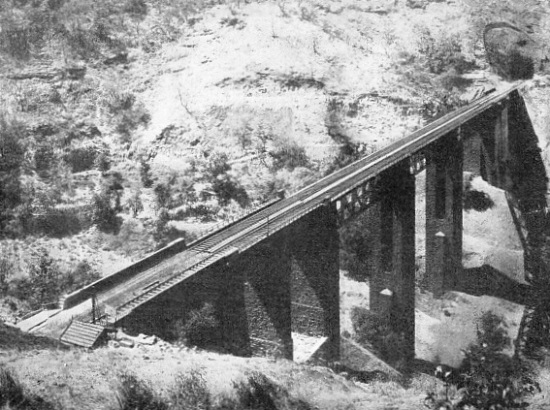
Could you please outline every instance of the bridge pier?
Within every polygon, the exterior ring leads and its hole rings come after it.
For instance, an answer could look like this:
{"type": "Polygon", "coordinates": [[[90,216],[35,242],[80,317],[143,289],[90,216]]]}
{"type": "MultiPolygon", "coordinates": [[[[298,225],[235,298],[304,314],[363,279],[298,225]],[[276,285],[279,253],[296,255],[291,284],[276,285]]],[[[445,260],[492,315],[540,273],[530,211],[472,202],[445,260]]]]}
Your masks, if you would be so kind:
{"type": "Polygon", "coordinates": [[[335,206],[331,204],[326,204],[315,211],[305,216],[289,228],[289,252],[291,263],[291,310],[292,332],[318,337],[326,337],[327,339],[319,355],[327,360],[334,360],[338,358],[339,352],[340,327],[339,320],[339,234],[337,228],[337,214],[335,206]]]}
{"type": "Polygon", "coordinates": [[[288,256],[288,245],[287,232],[283,230],[271,236],[245,252],[238,260],[232,271],[241,271],[244,282],[243,293],[244,311],[241,317],[234,317],[233,325],[245,320],[247,331],[247,354],[254,356],[270,356],[286,358],[292,360],[293,354],[293,344],[291,334],[291,306],[290,279],[291,265],[288,256]]]}
{"type": "Polygon", "coordinates": [[[371,310],[383,313],[389,308],[389,317],[391,325],[396,332],[401,334],[405,343],[404,359],[409,360],[414,358],[415,282],[415,176],[410,171],[410,167],[405,164],[401,166],[396,166],[385,172],[380,181],[379,225],[374,230],[379,232],[381,248],[373,253],[374,258],[379,260],[370,281],[370,302],[371,310]],[[388,298],[389,294],[385,289],[391,290],[390,306],[388,306],[388,298]]]}
{"type": "Polygon", "coordinates": [[[437,296],[452,288],[456,285],[457,278],[462,266],[462,202],[463,180],[463,155],[462,140],[459,129],[442,138],[441,142],[434,143],[427,153],[426,184],[426,276],[429,289],[437,296]]]}

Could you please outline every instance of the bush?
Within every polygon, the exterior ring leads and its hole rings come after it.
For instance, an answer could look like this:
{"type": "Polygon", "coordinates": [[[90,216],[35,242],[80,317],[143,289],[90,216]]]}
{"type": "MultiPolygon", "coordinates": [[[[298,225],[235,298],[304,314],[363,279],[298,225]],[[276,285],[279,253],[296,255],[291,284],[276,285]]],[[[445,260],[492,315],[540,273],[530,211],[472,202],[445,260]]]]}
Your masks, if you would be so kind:
{"type": "Polygon", "coordinates": [[[12,262],[8,259],[4,257],[0,257],[0,295],[5,295],[8,290],[8,280],[13,273],[14,267],[12,262]]]}
{"type": "Polygon", "coordinates": [[[269,154],[273,160],[273,168],[276,170],[285,168],[291,171],[298,167],[305,167],[309,165],[309,158],[308,158],[304,148],[293,141],[289,140],[273,151],[269,152],[269,154]]]}
{"type": "Polygon", "coordinates": [[[524,80],[529,79],[534,77],[535,71],[535,65],[533,60],[531,57],[524,55],[518,50],[512,50],[507,56],[507,62],[506,67],[508,76],[510,80],[524,80]]]}
{"type": "Polygon", "coordinates": [[[116,395],[120,410],[165,410],[170,407],[159,397],[152,391],[151,387],[144,382],[133,375],[128,373],[124,373],[119,376],[119,384],[116,395]]]}
{"type": "Polygon", "coordinates": [[[99,168],[105,168],[105,159],[98,160],[99,155],[102,153],[96,146],[89,145],[87,146],[77,147],[69,150],[64,156],[65,161],[71,168],[73,173],[75,173],[93,169],[97,164],[99,168]]]}
{"type": "Polygon", "coordinates": [[[168,183],[159,183],[155,186],[154,190],[157,208],[159,209],[166,208],[170,208],[171,196],[171,185],[168,183]]]}
{"type": "Polygon", "coordinates": [[[4,409],[25,410],[52,410],[56,407],[51,403],[46,401],[39,396],[26,393],[20,383],[9,371],[4,368],[0,368],[0,407],[4,409]]]}
{"type": "Polygon", "coordinates": [[[481,191],[473,190],[469,189],[464,192],[464,200],[463,198],[464,206],[463,204],[465,210],[473,209],[479,212],[486,211],[494,206],[494,202],[491,198],[487,193],[481,191]]]}
{"type": "Polygon", "coordinates": [[[25,140],[24,128],[21,124],[8,121],[5,117],[0,115],[0,144],[1,148],[0,163],[0,232],[6,232],[6,227],[8,223],[13,217],[13,211],[22,201],[23,188],[20,179],[22,171],[22,167],[25,163],[26,148],[24,144],[25,140]]]}
{"type": "Polygon", "coordinates": [[[153,184],[154,180],[153,182],[151,171],[151,167],[148,161],[143,158],[141,158],[140,163],[140,176],[142,184],[144,188],[150,188],[153,184]]]}
{"type": "Polygon", "coordinates": [[[360,344],[368,348],[373,348],[382,359],[395,366],[399,366],[404,358],[406,350],[403,335],[393,330],[401,327],[395,324],[399,319],[399,315],[396,311],[392,316],[388,317],[370,310],[358,307],[353,307],[351,314],[351,318],[355,334],[355,340],[360,344]]]}
{"type": "Polygon", "coordinates": [[[92,201],[92,222],[100,231],[117,233],[120,227],[121,220],[117,215],[115,208],[111,204],[111,198],[109,194],[105,192],[103,192],[94,195],[92,201]]]}
{"type": "Polygon", "coordinates": [[[58,267],[46,251],[43,251],[39,257],[29,266],[29,273],[28,277],[13,280],[9,288],[9,295],[28,302],[32,309],[37,309],[48,303],[56,302],[59,298],[61,291],[60,281],[61,273],[58,267]]]}
{"type": "Polygon", "coordinates": [[[235,200],[241,207],[247,206],[249,202],[249,198],[247,192],[240,184],[230,173],[231,167],[228,163],[228,156],[224,153],[215,152],[208,157],[208,163],[206,169],[206,177],[208,181],[212,186],[212,190],[216,195],[221,206],[227,206],[231,200],[235,200]]]}
{"type": "Polygon", "coordinates": [[[462,403],[479,409],[504,408],[517,408],[526,406],[525,397],[540,389],[539,384],[534,380],[534,376],[528,365],[516,358],[511,358],[503,354],[502,350],[510,344],[510,340],[502,326],[502,318],[489,312],[482,315],[481,328],[478,332],[478,343],[472,346],[467,350],[465,359],[460,369],[464,386],[464,395],[462,403]]]}
{"type": "Polygon", "coordinates": [[[189,409],[204,410],[213,409],[211,396],[207,388],[205,380],[201,373],[197,370],[191,370],[189,374],[177,374],[175,384],[169,394],[170,408],[177,410],[185,410],[189,409]]]}
{"type": "Polygon", "coordinates": [[[110,233],[118,233],[122,222],[121,218],[117,216],[117,213],[122,211],[121,201],[121,197],[124,189],[122,184],[123,180],[122,175],[117,172],[113,172],[104,176],[100,192],[95,194],[92,199],[92,223],[97,226],[100,231],[110,233]]]}
{"type": "Polygon", "coordinates": [[[291,409],[302,410],[309,410],[314,408],[304,401],[292,398],[286,390],[275,383],[263,374],[258,372],[254,372],[248,377],[246,381],[234,382],[235,393],[235,397],[223,397],[217,407],[218,409],[229,410],[256,410],[260,409],[265,410],[291,409]]]}
{"type": "Polygon", "coordinates": [[[62,237],[75,234],[90,227],[91,223],[88,212],[89,208],[78,207],[68,208],[51,208],[46,209],[44,213],[34,216],[31,220],[26,223],[26,233],[42,234],[53,237],[62,237]]]}
{"type": "Polygon", "coordinates": [[[535,379],[533,370],[526,362],[522,362],[519,358],[512,358],[502,353],[503,349],[510,345],[511,341],[503,327],[502,318],[488,311],[481,317],[481,326],[478,332],[478,341],[470,346],[465,352],[465,358],[459,370],[458,374],[451,379],[452,371],[442,375],[446,383],[447,390],[451,384],[459,388],[455,399],[451,400],[447,391],[445,398],[440,400],[434,400],[438,395],[432,391],[427,397],[438,410],[440,407],[462,409],[470,408],[481,409],[496,409],[525,408],[529,404],[524,400],[527,396],[541,390],[535,379]]]}
{"type": "Polygon", "coordinates": [[[202,347],[213,347],[218,346],[221,338],[220,331],[220,325],[216,315],[215,307],[210,303],[206,303],[199,309],[191,310],[185,320],[177,322],[176,329],[179,340],[187,344],[202,347]]]}
{"type": "Polygon", "coordinates": [[[342,258],[342,269],[347,270],[350,278],[359,281],[365,281],[370,275],[368,262],[372,251],[371,246],[372,239],[370,236],[366,217],[369,214],[362,214],[358,219],[349,222],[340,229],[340,246],[342,258]]]}
{"type": "Polygon", "coordinates": [[[468,61],[462,52],[461,38],[458,34],[452,35],[448,35],[440,32],[436,38],[427,27],[420,27],[419,32],[418,48],[421,58],[420,62],[429,73],[437,74],[441,74],[451,69],[458,74],[462,74],[476,66],[473,62],[468,61]]]}
{"type": "Polygon", "coordinates": [[[70,293],[87,285],[97,280],[101,277],[100,273],[96,270],[85,260],[78,263],[74,270],[68,272],[63,275],[60,283],[63,293],[70,293]]]}

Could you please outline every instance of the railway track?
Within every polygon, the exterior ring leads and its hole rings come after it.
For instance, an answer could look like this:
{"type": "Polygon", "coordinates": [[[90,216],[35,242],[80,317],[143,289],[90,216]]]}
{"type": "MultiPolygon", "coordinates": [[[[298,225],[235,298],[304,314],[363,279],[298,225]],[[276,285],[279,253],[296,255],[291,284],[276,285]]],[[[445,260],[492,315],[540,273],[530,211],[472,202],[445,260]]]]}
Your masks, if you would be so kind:
{"type": "Polygon", "coordinates": [[[439,119],[410,135],[323,178],[299,191],[290,197],[276,202],[191,244],[188,248],[163,260],[158,264],[139,273],[122,283],[97,295],[99,301],[116,308],[118,321],[138,307],[203,269],[236,252],[242,252],[321,206],[327,201],[333,202],[346,195],[360,185],[375,177],[384,171],[414,155],[486,110],[504,100],[520,86],[509,87],[505,92],[488,95],[439,119]]]}

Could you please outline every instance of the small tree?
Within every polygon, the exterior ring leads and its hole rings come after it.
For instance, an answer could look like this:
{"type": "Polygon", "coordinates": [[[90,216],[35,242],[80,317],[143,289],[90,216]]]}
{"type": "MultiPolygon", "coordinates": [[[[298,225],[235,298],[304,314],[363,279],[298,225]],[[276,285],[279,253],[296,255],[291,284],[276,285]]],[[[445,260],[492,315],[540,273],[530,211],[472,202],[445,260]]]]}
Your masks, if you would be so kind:
{"type": "Polygon", "coordinates": [[[154,182],[152,178],[151,169],[150,163],[144,158],[142,157],[140,160],[140,176],[142,184],[144,188],[150,188],[154,182]]]}
{"type": "Polygon", "coordinates": [[[186,319],[177,323],[176,328],[179,340],[192,345],[203,347],[207,347],[212,344],[216,345],[220,341],[219,323],[214,306],[210,303],[206,303],[199,309],[191,310],[186,319]]]}
{"type": "Polygon", "coordinates": [[[12,282],[13,283],[8,292],[19,299],[28,301],[32,309],[40,308],[43,304],[54,302],[59,298],[60,292],[59,280],[60,276],[60,272],[58,267],[53,260],[44,249],[29,267],[28,278],[19,279],[12,282]]]}
{"type": "Polygon", "coordinates": [[[131,195],[128,199],[126,203],[126,207],[131,211],[134,218],[136,218],[139,213],[139,212],[143,211],[143,204],[141,200],[141,190],[139,187],[135,187],[131,195]]]}

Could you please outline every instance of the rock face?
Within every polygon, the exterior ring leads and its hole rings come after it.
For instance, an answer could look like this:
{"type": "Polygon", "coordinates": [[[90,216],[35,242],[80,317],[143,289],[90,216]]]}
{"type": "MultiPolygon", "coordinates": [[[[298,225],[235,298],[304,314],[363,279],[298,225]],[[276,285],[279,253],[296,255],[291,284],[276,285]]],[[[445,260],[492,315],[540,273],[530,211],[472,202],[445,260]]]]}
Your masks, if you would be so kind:
{"type": "Polygon", "coordinates": [[[488,60],[490,64],[497,73],[508,80],[527,79],[532,78],[535,72],[535,61],[540,60],[540,52],[539,48],[533,39],[526,33],[520,29],[506,22],[498,22],[487,25],[484,30],[484,43],[488,60]]]}

